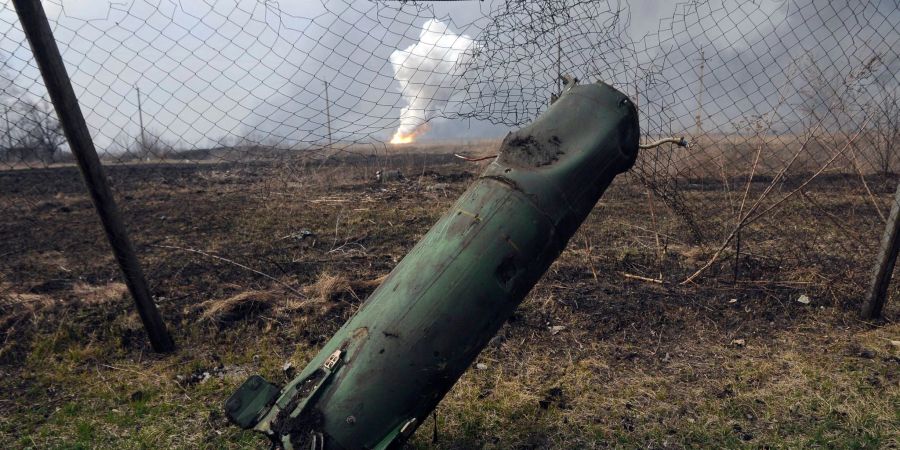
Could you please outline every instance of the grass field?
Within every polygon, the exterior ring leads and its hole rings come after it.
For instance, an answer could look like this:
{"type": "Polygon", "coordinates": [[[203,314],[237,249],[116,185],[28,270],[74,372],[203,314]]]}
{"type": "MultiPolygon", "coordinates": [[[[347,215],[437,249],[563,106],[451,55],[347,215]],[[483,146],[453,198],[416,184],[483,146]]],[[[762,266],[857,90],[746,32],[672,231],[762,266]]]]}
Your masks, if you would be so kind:
{"type": "MultiPolygon", "coordinates": [[[[0,448],[267,448],[263,438],[229,425],[221,413],[225,398],[252,372],[283,384],[282,367],[287,361],[300,368],[348,317],[476,176],[482,166],[438,155],[410,155],[371,161],[267,165],[151,165],[110,167],[109,172],[155,297],[180,349],[164,357],[151,353],[76,170],[67,167],[0,172],[0,448]],[[385,165],[403,169],[406,181],[373,184],[374,170],[385,165]]],[[[629,177],[616,182],[560,257],[501,331],[438,407],[436,416],[422,424],[412,444],[416,448],[895,448],[900,445],[900,291],[894,286],[884,322],[865,323],[857,315],[880,229],[872,199],[883,208],[891,193],[890,181],[866,196],[839,183],[811,188],[805,197],[792,197],[775,213],[747,226],[739,259],[731,246],[694,283],[678,284],[713,256],[735,201],[733,193],[701,186],[684,192],[712,239],[702,246],[693,241],[681,218],[629,177]]]]}

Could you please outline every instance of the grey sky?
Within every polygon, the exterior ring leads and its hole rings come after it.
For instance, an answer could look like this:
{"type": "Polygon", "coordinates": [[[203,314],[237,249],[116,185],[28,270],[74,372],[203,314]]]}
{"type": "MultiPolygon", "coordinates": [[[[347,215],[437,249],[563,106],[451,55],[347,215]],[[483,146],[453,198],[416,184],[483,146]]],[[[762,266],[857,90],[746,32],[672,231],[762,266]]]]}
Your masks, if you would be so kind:
{"type": "MultiPolygon", "coordinates": [[[[277,9],[259,0],[188,1],[108,0],[45,2],[79,98],[99,147],[107,148],[116,137],[134,138],[138,133],[136,87],[141,88],[146,128],[183,148],[206,147],[221,139],[251,138],[287,145],[325,143],[325,82],[329,83],[329,96],[334,140],[350,142],[390,138],[408,101],[402,97],[389,58],[394,51],[414,44],[425,21],[434,17],[449,25],[449,32],[478,39],[490,30],[509,34],[516,28],[490,22],[489,14],[503,2],[456,2],[423,6],[398,3],[285,1],[277,9]]],[[[569,51],[563,58],[564,71],[589,79],[601,77],[632,93],[636,85],[645,101],[645,128],[688,127],[695,111],[699,52],[702,47],[708,61],[705,87],[711,121],[725,123],[750,114],[762,114],[785,90],[798,89],[789,75],[791,64],[821,53],[837,73],[878,52],[889,54],[886,68],[896,73],[898,7],[895,0],[840,4],[815,0],[710,1],[694,8],[662,0],[642,0],[630,2],[605,2],[572,8],[593,18],[567,21],[559,26],[569,51]],[[629,22],[615,25],[591,22],[610,16],[596,12],[600,4],[624,9],[629,22]],[[850,17],[826,18],[832,9],[850,17]],[[605,43],[603,34],[611,30],[618,34],[605,43]],[[645,72],[652,66],[657,76],[650,81],[645,72]],[[612,46],[638,41],[626,49],[612,46]]],[[[438,139],[498,135],[536,113],[544,105],[554,78],[556,57],[549,34],[533,30],[534,40],[515,45],[485,44],[493,59],[475,63],[480,72],[464,74],[472,91],[465,102],[443,105],[430,116],[469,114],[476,120],[434,120],[427,137],[438,139]]],[[[11,7],[5,1],[0,9],[1,49],[17,85],[37,96],[44,95],[11,7]]],[[[895,76],[882,74],[886,85],[897,85],[895,76]]],[[[509,42],[529,35],[519,29],[509,42]]],[[[524,19],[514,10],[509,20],[524,19]]]]}

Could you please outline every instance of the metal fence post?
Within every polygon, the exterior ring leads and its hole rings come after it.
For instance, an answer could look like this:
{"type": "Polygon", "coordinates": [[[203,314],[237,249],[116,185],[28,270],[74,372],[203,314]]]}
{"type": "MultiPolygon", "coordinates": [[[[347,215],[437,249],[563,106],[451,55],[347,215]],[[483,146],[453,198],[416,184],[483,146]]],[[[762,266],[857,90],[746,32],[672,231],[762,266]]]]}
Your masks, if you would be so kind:
{"type": "Polygon", "coordinates": [[[174,343],[152,299],[140,265],[109,186],[66,70],[44,10],[39,0],[12,0],[23,30],[29,42],[35,59],[73,154],[82,173],[86,185],[137,308],[154,350],[158,352],[166,352],[174,350],[174,343]]]}
{"type": "Polygon", "coordinates": [[[880,317],[886,300],[887,292],[900,248],[900,182],[898,184],[891,210],[885,229],[878,255],[869,292],[862,310],[863,318],[872,319],[880,317]]]}

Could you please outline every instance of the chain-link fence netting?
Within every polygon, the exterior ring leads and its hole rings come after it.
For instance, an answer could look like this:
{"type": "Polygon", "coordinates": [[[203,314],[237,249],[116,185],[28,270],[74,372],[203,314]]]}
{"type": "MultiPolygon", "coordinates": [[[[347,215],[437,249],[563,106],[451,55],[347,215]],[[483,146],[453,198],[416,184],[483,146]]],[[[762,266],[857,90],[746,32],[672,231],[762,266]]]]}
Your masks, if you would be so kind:
{"type": "MultiPolygon", "coordinates": [[[[256,210],[225,219],[211,196],[241,190],[250,199],[282,197],[313,178],[331,184],[334,172],[316,171],[339,159],[354,162],[365,180],[400,159],[424,177],[430,165],[452,163],[452,153],[489,154],[506,132],[535,118],[562,89],[561,74],[589,82],[601,79],[632,95],[639,107],[644,139],[685,135],[691,146],[684,148],[662,146],[643,151],[627,183],[610,193],[608,202],[630,202],[650,209],[652,224],[630,230],[645,237],[655,256],[624,268],[655,280],[692,281],[711,274],[752,280],[790,272],[791,283],[821,282],[812,273],[832,272],[862,286],[884,223],[900,157],[900,5],[895,1],[828,2],[815,0],[745,2],[717,0],[678,3],[563,0],[429,3],[364,1],[290,5],[267,1],[190,2],[136,0],[123,2],[46,2],[49,17],[95,144],[121,197],[145,200],[129,214],[139,242],[149,247],[161,236],[195,232],[164,223],[169,216],[194,214],[240,235],[261,219],[256,210]],[[154,182],[197,194],[173,207],[145,192],[154,182]],[[259,181],[250,189],[233,180],[238,176],[259,181]],[[665,259],[669,252],[681,252],[678,266],[665,259]]],[[[8,215],[27,215],[36,207],[54,208],[53,197],[78,193],[77,172],[11,4],[0,5],[0,103],[3,109],[0,157],[7,191],[23,194],[4,206],[8,215]]],[[[269,249],[231,252],[275,270],[267,257],[269,249]]],[[[187,247],[218,248],[199,234],[187,247]]],[[[352,238],[340,246],[335,232],[333,249],[353,250],[352,238]]],[[[270,243],[275,248],[284,236],[273,236],[270,243]]]]}

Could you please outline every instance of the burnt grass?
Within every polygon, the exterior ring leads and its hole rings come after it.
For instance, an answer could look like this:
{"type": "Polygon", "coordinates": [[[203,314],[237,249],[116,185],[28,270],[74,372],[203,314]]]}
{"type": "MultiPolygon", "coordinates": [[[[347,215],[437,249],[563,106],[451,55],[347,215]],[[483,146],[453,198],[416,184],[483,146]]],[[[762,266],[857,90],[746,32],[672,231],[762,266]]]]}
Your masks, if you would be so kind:
{"type": "MultiPolygon", "coordinates": [[[[179,347],[173,355],[151,353],[78,172],[71,167],[0,172],[0,419],[0,445],[5,448],[171,447],[265,448],[266,440],[229,425],[221,413],[225,399],[250,373],[284,384],[283,364],[301,368],[470,183],[483,166],[434,155],[409,155],[390,158],[268,163],[114,165],[106,168],[156,301],[179,347]],[[406,179],[380,185],[372,180],[380,168],[402,169],[406,179]]],[[[424,448],[481,448],[890,447],[900,445],[900,330],[896,298],[889,301],[884,320],[870,324],[857,318],[882,225],[873,203],[885,210],[893,180],[885,180],[864,196],[850,178],[813,185],[741,231],[742,252],[736,259],[734,242],[693,283],[679,284],[710,259],[729,230],[738,191],[686,187],[684,194],[709,240],[695,244],[682,220],[632,177],[618,178],[562,254],[477,360],[437,409],[437,441],[433,440],[434,417],[424,422],[411,445],[424,448]]],[[[760,193],[768,181],[761,178],[750,191],[760,193]]],[[[786,183],[779,192],[788,192],[798,184],[786,183]]]]}

